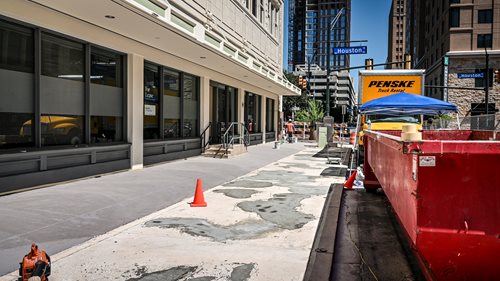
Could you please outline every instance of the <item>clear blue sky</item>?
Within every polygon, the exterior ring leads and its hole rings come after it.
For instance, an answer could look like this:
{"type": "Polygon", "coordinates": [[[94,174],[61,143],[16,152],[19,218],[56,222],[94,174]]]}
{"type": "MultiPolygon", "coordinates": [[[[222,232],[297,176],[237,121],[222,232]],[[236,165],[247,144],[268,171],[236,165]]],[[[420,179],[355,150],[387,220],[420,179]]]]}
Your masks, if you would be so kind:
{"type": "MultiPolygon", "coordinates": [[[[391,0],[351,0],[351,40],[368,40],[364,45],[368,46],[368,55],[351,55],[351,67],[364,65],[365,58],[373,58],[375,64],[385,62],[387,57],[388,31],[388,17],[391,4],[391,0]]],[[[285,0],[285,14],[284,55],[283,64],[285,69],[287,68],[288,54],[288,2],[294,0],[285,0]]],[[[357,89],[358,70],[352,70],[351,75],[355,81],[355,88],[357,89]]],[[[359,46],[361,43],[353,43],[352,46],[359,46]]]]}

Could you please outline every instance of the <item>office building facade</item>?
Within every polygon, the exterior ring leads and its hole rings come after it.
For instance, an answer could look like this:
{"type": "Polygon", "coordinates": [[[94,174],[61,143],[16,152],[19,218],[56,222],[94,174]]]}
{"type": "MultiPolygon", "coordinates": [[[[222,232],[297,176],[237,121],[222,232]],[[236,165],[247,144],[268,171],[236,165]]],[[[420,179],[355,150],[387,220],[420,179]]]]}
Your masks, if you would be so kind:
{"type": "Polygon", "coordinates": [[[493,81],[493,71],[500,68],[500,4],[497,0],[450,0],[442,1],[420,0],[406,0],[407,27],[405,52],[412,54],[413,58],[413,68],[426,69],[426,86],[425,95],[451,102],[458,106],[460,116],[471,116],[487,113],[485,104],[486,98],[485,82],[488,78],[488,113],[492,113],[500,108],[500,85],[493,81]],[[464,88],[463,89],[443,88],[443,86],[464,88]]]}
{"type": "Polygon", "coordinates": [[[0,2],[0,194],[22,188],[125,169],[135,169],[159,162],[199,155],[208,141],[220,142],[220,135],[232,122],[245,123],[249,132],[252,145],[276,139],[280,101],[282,95],[299,95],[301,90],[282,78],[283,0],[186,1],[142,0],[97,0],[81,1],[19,0],[0,2]]]}
{"type": "MultiPolygon", "coordinates": [[[[393,0],[391,6],[389,16],[388,41],[388,50],[387,63],[391,63],[400,62],[404,60],[404,56],[406,49],[406,32],[408,21],[407,23],[406,4],[407,0],[393,0]]],[[[403,69],[405,64],[401,63],[399,64],[388,64],[385,69],[403,69]]]]}
{"type": "MultiPolygon", "coordinates": [[[[288,56],[289,60],[288,64],[289,70],[299,73],[311,64],[311,74],[307,73],[306,77],[311,76],[309,84],[320,84],[325,80],[324,86],[317,86],[315,92],[309,93],[320,99],[325,99],[326,89],[327,70],[330,69],[330,76],[336,69],[349,67],[349,55],[334,55],[333,50],[334,47],[348,47],[350,38],[351,0],[337,1],[315,0],[297,0],[289,2],[289,9],[288,56]],[[340,17],[335,21],[337,15],[340,17]],[[320,71],[316,71],[318,66],[320,71]]],[[[339,92],[335,83],[336,79],[330,78],[333,83],[329,83],[331,107],[335,107],[339,106],[334,102],[344,99],[340,96],[336,96],[339,92]]]]}

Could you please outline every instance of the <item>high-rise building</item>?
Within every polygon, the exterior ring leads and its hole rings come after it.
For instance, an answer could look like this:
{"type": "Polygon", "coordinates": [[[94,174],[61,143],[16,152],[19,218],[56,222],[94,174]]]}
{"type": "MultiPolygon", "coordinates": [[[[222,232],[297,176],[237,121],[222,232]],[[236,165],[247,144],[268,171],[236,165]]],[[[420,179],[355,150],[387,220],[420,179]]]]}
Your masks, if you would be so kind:
{"type": "MultiPolygon", "coordinates": [[[[496,0],[446,0],[442,1],[426,0],[406,0],[406,15],[405,52],[413,55],[413,67],[426,70],[426,83],[425,95],[451,102],[458,106],[460,116],[476,115],[486,113],[486,96],[488,96],[488,113],[492,113],[500,108],[500,84],[495,82],[493,78],[494,71],[500,69],[500,2],[496,0]],[[485,84],[488,79],[488,88],[485,84]]],[[[389,49],[395,49],[395,45],[389,45],[389,49]]],[[[402,0],[393,0],[393,4],[402,0]]]]}
{"type": "Polygon", "coordinates": [[[339,87],[336,81],[345,79],[335,76],[340,73],[335,69],[349,67],[349,55],[334,55],[333,48],[338,47],[348,47],[350,38],[351,0],[338,1],[324,0],[289,0],[289,37],[288,54],[289,58],[288,67],[298,75],[303,75],[309,79],[310,89],[310,94],[319,99],[324,99],[329,87],[331,107],[335,108],[339,105],[344,104],[352,107],[353,95],[352,87],[339,87]],[[327,74],[328,70],[330,74],[327,83],[327,74]]]}
{"type": "Polygon", "coordinates": [[[219,144],[227,131],[240,139],[244,131],[251,145],[275,140],[279,127],[280,103],[283,95],[300,95],[300,89],[282,77],[283,32],[284,0],[110,0],[62,1],[40,0],[0,1],[0,194],[27,187],[126,169],[134,169],[159,162],[200,155],[209,141],[219,144]],[[231,131],[232,125],[246,124],[246,130],[240,127],[231,131]]]}
{"type": "MultiPolygon", "coordinates": [[[[392,3],[389,15],[388,47],[389,45],[387,61],[388,63],[399,62],[403,61],[404,59],[406,40],[407,14],[405,13],[407,0],[393,0],[392,3]]],[[[401,63],[402,64],[389,64],[385,67],[388,69],[403,69],[405,64],[401,63]]]]}

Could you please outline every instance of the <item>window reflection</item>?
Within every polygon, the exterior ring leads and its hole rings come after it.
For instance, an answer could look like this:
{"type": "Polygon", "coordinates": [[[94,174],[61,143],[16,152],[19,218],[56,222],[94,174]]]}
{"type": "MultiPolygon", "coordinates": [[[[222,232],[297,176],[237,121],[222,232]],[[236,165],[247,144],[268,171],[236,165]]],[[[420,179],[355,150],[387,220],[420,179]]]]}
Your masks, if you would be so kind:
{"type": "Polygon", "coordinates": [[[184,121],[183,136],[186,137],[194,137],[198,135],[198,95],[197,80],[195,77],[188,75],[184,75],[184,85],[183,89],[184,101],[184,114],[183,123],[184,121]]]}
{"type": "Polygon", "coordinates": [[[0,148],[10,148],[28,146],[33,146],[34,142],[33,135],[33,127],[30,120],[34,119],[33,108],[33,74],[34,46],[33,33],[31,29],[5,22],[0,20],[0,148]],[[29,125],[24,124],[29,121],[29,125]]]}
{"type": "Polygon", "coordinates": [[[98,48],[92,47],[91,60],[91,82],[97,84],[118,87],[122,87],[122,59],[121,55],[105,50],[98,48]]]}
{"type": "Polygon", "coordinates": [[[145,64],[144,77],[145,90],[144,91],[144,139],[156,139],[160,138],[159,129],[159,73],[158,66],[153,65],[149,64],[145,64]]]}
{"type": "Polygon", "coordinates": [[[163,106],[164,138],[180,138],[180,106],[181,102],[180,95],[180,88],[179,84],[180,78],[179,72],[173,71],[174,70],[165,69],[163,74],[164,84],[164,101],[163,106]]]}
{"type": "Polygon", "coordinates": [[[122,139],[122,118],[113,116],[91,116],[91,143],[101,143],[121,141],[122,139]]]}
{"type": "MultiPolygon", "coordinates": [[[[42,145],[78,145],[83,143],[83,116],[75,116],[67,115],[69,116],[57,115],[41,115],[41,137],[42,145]]],[[[31,120],[23,124],[26,125],[31,125],[31,120]]]]}
{"type": "Polygon", "coordinates": [[[72,80],[83,81],[84,65],[83,44],[71,41],[47,34],[43,34],[42,39],[42,75],[72,80]]]}

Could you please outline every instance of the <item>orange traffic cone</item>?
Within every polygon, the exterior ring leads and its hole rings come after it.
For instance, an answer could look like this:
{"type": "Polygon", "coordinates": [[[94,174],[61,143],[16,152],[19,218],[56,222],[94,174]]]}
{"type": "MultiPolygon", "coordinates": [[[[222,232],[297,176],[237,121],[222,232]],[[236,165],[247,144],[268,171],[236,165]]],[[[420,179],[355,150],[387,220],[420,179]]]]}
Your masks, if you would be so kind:
{"type": "Polygon", "coordinates": [[[202,184],[201,180],[198,177],[197,181],[195,193],[193,202],[190,203],[190,206],[193,207],[207,207],[207,203],[205,202],[203,193],[202,184]]]}
{"type": "Polygon", "coordinates": [[[345,183],[343,188],[352,189],[353,185],[357,172],[357,170],[354,170],[354,171],[345,183]]]}

